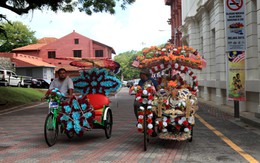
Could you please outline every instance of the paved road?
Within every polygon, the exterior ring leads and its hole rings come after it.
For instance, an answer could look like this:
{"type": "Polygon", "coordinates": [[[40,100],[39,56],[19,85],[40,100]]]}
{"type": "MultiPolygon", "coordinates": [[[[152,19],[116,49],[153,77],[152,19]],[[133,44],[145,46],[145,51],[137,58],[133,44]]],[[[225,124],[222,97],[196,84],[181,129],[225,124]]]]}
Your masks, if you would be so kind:
{"type": "Polygon", "coordinates": [[[148,145],[148,149],[145,153],[143,150],[143,135],[137,132],[135,125],[136,121],[134,117],[132,105],[133,105],[134,96],[129,96],[127,88],[123,88],[116,96],[110,98],[113,112],[114,121],[112,137],[110,139],[106,139],[104,131],[99,129],[95,129],[85,133],[83,137],[76,137],[69,141],[65,135],[59,135],[59,141],[52,147],[48,147],[44,141],[43,130],[43,126],[47,111],[47,104],[19,111],[6,114],[0,114],[0,162],[43,162],[41,163],[52,162],[139,162],[151,163],[164,162],[237,162],[259,162],[260,158],[260,137],[259,130],[241,126],[233,117],[203,103],[200,103],[200,109],[196,121],[196,125],[194,128],[194,136],[192,142],[183,142],[163,140],[156,137],[151,139],[148,145]]]}

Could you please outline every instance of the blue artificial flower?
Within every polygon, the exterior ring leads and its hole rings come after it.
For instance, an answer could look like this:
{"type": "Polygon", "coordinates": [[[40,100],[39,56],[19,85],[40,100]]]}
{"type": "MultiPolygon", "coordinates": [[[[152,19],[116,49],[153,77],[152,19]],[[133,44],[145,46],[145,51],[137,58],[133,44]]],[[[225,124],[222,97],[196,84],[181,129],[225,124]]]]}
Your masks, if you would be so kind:
{"type": "MultiPolygon", "coordinates": [[[[97,86],[97,82],[96,81],[92,81],[91,84],[93,87],[97,86]]],[[[94,77],[93,80],[95,80],[94,77]]]]}
{"type": "Polygon", "coordinates": [[[87,105],[84,103],[85,104],[81,104],[81,106],[82,110],[86,110],[87,105]]]}
{"type": "Polygon", "coordinates": [[[65,120],[63,121],[68,121],[69,120],[69,116],[64,114],[63,115],[60,119],[61,121],[65,120]]]}
{"type": "Polygon", "coordinates": [[[88,113],[83,114],[84,117],[88,119],[88,118],[92,116],[92,113],[90,112],[86,112],[88,113]]]}
{"type": "Polygon", "coordinates": [[[77,100],[74,99],[72,102],[72,104],[74,108],[74,109],[78,110],[79,109],[79,105],[77,101],[77,100]]]}
{"type": "Polygon", "coordinates": [[[64,109],[66,113],[70,113],[71,111],[71,107],[67,105],[63,107],[65,108],[64,109]]]}
{"type": "Polygon", "coordinates": [[[73,128],[72,121],[68,121],[67,124],[66,130],[68,130],[68,131],[72,129],[73,128]]]}
{"type": "Polygon", "coordinates": [[[80,117],[80,113],[78,112],[74,112],[72,113],[72,117],[74,120],[78,120],[80,117]]]}
{"type": "Polygon", "coordinates": [[[81,130],[81,125],[80,127],[79,121],[74,121],[74,129],[77,134],[79,134],[79,133],[81,130]]]}

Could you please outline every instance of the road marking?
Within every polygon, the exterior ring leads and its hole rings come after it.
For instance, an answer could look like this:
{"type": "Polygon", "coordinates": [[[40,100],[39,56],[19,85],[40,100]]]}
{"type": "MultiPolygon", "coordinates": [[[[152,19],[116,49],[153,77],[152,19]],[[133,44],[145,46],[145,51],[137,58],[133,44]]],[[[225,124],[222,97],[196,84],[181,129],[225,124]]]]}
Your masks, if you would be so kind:
{"type": "Polygon", "coordinates": [[[219,131],[212,126],[203,119],[198,115],[196,113],[196,118],[200,121],[208,128],[213,132],[219,137],[227,144],[237,152],[248,161],[251,163],[259,163],[255,158],[248,154],[242,149],[237,145],[230,140],[230,139],[225,136],[219,131]]]}
{"type": "Polygon", "coordinates": [[[25,107],[18,109],[13,109],[9,111],[7,110],[2,113],[0,113],[0,116],[3,115],[15,112],[24,110],[35,107],[40,106],[46,103],[39,103],[41,104],[37,104],[30,106],[25,107]]]}

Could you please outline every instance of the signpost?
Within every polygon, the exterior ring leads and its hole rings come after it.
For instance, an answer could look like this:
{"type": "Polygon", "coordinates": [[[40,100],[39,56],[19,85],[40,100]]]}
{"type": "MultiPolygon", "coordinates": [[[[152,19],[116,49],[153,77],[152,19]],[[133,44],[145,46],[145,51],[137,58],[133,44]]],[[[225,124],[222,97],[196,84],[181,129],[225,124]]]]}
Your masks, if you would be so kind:
{"type": "Polygon", "coordinates": [[[245,91],[245,64],[246,38],[246,33],[245,27],[246,29],[245,14],[245,4],[246,6],[245,0],[224,0],[225,12],[225,27],[226,37],[225,35],[226,41],[226,50],[228,58],[227,60],[228,62],[228,76],[227,80],[228,84],[228,100],[234,100],[234,116],[239,119],[239,101],[244,101],[246,100],[245,96],[246,92],[245,91]],[[238,73],[239,79],[236,78],[238,73]]]}

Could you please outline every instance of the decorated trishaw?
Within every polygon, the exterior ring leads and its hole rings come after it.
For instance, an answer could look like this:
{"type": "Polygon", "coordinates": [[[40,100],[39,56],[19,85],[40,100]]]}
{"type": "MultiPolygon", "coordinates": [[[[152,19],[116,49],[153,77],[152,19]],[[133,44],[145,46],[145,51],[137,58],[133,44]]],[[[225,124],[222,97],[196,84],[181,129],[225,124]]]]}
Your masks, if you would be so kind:
{"type": "Polygon", "coordinates": [[[80,75],[72,79],[74,83],[74,89],[79,93],[71,98],[67,98],[56,88],[48,91],[46,98],[49,103],[49,112],[45,120],[44,131],[45,140],[48,146],[53,146],[56,142],[59,133],[65,133],[70,140],[75,135],[81,137],[85,131],[89,131],[93,129],[104,129],[107,140],[111,137],[113,120],[112,114],[112,110],[109,105],[110,101],[108,95],[116,91],[121,85],[121,81],[114,76],[119,71],[120,65],[112,60],[104,59],[94,60],[96,59],[72,58],[59,58],[62,59],[71,60],[70,65],[80,67],[80,75]]]}
{"type": "Polygon", "coordinates": [[[190,47],[176,47],[168,42],[163,48],[153,46],[143,50],[143,55],[136,58],[133,62],[132,66],[141,69],[149,69],[150,73],[159,83],[159,88],[155,89],[151,83],[146,83],[143,88],[139,86],[134,87],[134,89],[129,91],[135,91],[135,100],[139,103],[137,128],[139,132],[144,134],[144,150],[146,150],[149,139],[153,132],[161,139],[175,140],[182,141],[186,140],[191,142],[192,140],[195,121],[195,114],[198,109],[198,101],[197,97],[198,93],[198,81],[193,69],[201,70],[202,68],[206,67],[206,61],[197,51],[190,47]]]}

